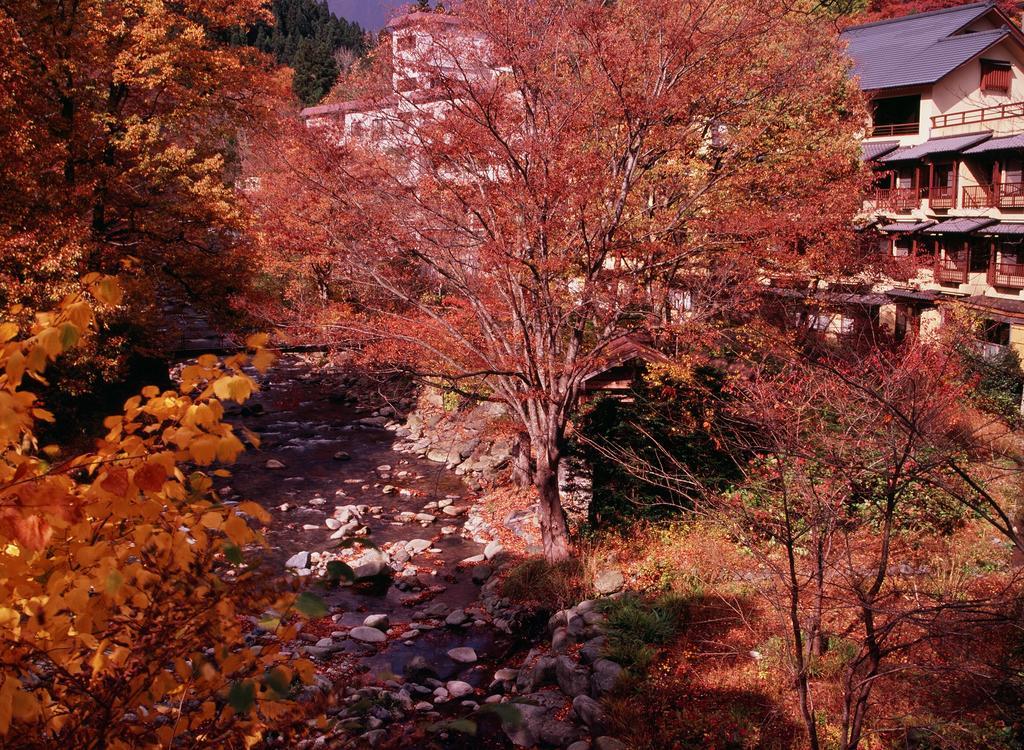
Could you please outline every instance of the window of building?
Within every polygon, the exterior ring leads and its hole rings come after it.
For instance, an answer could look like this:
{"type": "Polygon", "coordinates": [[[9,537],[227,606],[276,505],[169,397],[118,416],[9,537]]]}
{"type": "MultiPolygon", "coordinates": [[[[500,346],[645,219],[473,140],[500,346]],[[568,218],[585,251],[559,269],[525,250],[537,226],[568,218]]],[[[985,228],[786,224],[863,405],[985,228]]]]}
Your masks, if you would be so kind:
{"type": "Polygon", "coordinates": [[[398,37],[398,49],[401,51],[406,51],[415,49],[417,42],[415,34],[408,34],[398,37]]]}
{"type": "Polygon", "coordinates": [[[983,92],[1009,93],[1010,89],[1012,76],[1010,63],[1001,61],[987,60],[982,59],[981,64],[981,88],[983,92]]]}
{"type": "Polygon", "coordinates": [[[911,95],[876,99],[872,102],[873,110],[872,121],[873,125],[872,136],[887,136],[915,134],[919,131],[920,115],[920,95],[911,95]]]}
{"type": "Polygon", "coordinates": [[[992,320],[986,320],[982,322],[981,340],[988,344],[999,346],[1008,346],[1010,342],[1010,327],[1009,323],[992,320]]]}
{"type": "Polygon", "coordinates": [[[951,187],[954,181],[955,165],[950,163],[945,164],[936,164],[933,169],[932,182],[932,187],[941,188],[951,187]]]}
{"type": "Polygon", "coordinates": [[[892,255],[896,258],[906,258],[913,254],[913,241],[910,237],[904,236],[895,236],[892,242],[892,255]]]}
{"type": "Polygon", "coordinates": [[[1001,264],[1010,264],[1017,265],[1024,264],[1024,241],[1020,238],[1001,237],[997,241],[997,250],[999,254],[998,259],[1001,264]]]}

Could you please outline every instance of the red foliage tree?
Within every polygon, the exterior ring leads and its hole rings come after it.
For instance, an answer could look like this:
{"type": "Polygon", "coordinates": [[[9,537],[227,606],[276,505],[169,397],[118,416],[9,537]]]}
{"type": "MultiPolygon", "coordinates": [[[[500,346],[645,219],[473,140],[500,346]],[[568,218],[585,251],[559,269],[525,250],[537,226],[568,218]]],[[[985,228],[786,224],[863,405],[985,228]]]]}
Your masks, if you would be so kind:
{"type": "Polygon", "coordinates": [[[359,340],[368,354],[459,392],[503,401],[529,438],[545,553],[553,561],[568,555],[567,529],[556,483],[567,423],[586,380],[618,355],[625,335],[687,337],[746,303],[747,293],[767,272],[839,265],[860,178],[855,132],[862,122],[860,101],[829,25],[772,0],[626,0],[617,3],[471,0],[460,6],[461,34],[439,39],[417,64],[432,84],[427,92],[392,94],[379,114],[386,133],[365,146],[325,128],[312,128],[285,146],[277,140],[259,152],[264,190],[256,199],[265,218],[262,253],[280,260],[281,251],[331,255],[336,285],[332,302],[292,313],[323,321],[359,340]],[[316,225],[301,231],[293,210],[316,211],[316,225]]]}

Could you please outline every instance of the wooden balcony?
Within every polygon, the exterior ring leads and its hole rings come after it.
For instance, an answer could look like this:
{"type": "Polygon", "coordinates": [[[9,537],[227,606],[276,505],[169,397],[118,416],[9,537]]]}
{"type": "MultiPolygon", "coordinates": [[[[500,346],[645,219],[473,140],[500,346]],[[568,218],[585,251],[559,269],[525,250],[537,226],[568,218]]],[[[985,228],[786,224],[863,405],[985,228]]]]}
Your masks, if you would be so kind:
{"type": "Polygon", "coordinates": [[[954,188],[950,186],[941,187],[933,186],[928,189],[927,196],[930,208],[935,209],[950,209],[956,207],[956,198],[954,188]]]}
{"type": "Polygon", "coordinates": [[[978,209],[995,207],[997,203],[998,186],[988,185],[978,185],[974,186],[964,186],[962,193],[963,208],[968,209],[978,209]]]}
{"type": "Polygon", "coordinates": [[[977,125],[992,121],[1024,116],[1024,102],[1015,102],[986,107],[973,109],[955,113],[933,116],[931,120],[933,128],[940,128],[969,125],[977,125]]]}
{"type": "Polygon", "coordinates": [[[936,281],[944,283],[966,283],[968,278],[968,261],[966,257],[962,259],[955,257],[946,257],[938,259],[935,271],[935,275],[936,281]]]}
{"type": "Polygon", "coordinates": [[[875,201],[878,209],[897,211],[906,211],[919,207],[922,196],[921,188],[914,187],[912,188],[892,188],[886,189],[880,188],[875,190],[875,201]]]}
{"type": "Polygon", "coordinates": [[[963,208],[971,209],[990,208],[1024,208],[1024,182],[1005,182],[1000,184],[969,186],[964,187],[962,192],[963,208]]]}
{"type": "Polygon", "coordinates": [[[1005,287],[1017,289],[1024,289],[1024,263],[1012,263],[1000,262],[994,264],[990,278],[990,284],[999,287],[1005,287]]]}
{"type": "Polygon", "coordinates": [[[1001,208],[1024,208],[1024,182],[1016,181],[1018,182],[1004,182],[998,186],[998,206],[1001,208]]]}
{"type": "Polygon", "coordinates": [[[871,137],[880,137],[906,135],[915,135],[919,133],[920,125],[918,122],[882,125],[873,125],[871,133],[871,137]]]}

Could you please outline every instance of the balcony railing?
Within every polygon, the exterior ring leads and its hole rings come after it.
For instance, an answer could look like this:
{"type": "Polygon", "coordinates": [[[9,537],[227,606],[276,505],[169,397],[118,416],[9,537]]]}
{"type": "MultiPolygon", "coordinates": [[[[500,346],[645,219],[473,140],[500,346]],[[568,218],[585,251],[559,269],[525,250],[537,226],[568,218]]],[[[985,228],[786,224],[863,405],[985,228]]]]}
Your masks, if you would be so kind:
{"type": "Polygon", "coordinates": [[[935,273],[937,281],[947,283],[966,283],[968,276],[968,263],[966,258],[963,259],[946,257],[938,260],[935,273]]]}
{"type": "Polygon", "coordinates": [[[1019,289],[1024,288],[1024,263],[1017,263],[999,262],[994,265],[991,282],[993,286],[1014,288],[1019,289]]]}
{"type": "Polygon", "coordinates": [[[954,208],[956,203],[954,188],[950,186],[939,187],[933,186],[927,190],[927,196],[930,207],[934,209],[947,209],[954,208]]]}
{"type": "Polygon", "coordinates": [[[1024,182],[1017,181],[1015,182],[1004,182],[998,186],[998,204],[1000,208],[1024,208],[1024,182]]]}
{"type": "MultiPolygon", "coordinates": [[[[999,207],[1000,208],[1024,208],[1024,182],[1017,181],[991,185],[967,186],[963,188],[963,207],[970,209],[999,207]]],[[[933,207],[939,207],[932,201],[933,207]]]]}
{"type": "Polygon", "coordinates": [[[875,200],[878,208],[899,211],[910,210],[919,206],[922,196],[921,188],[915,187],[911,188],[903,188],[875,189],[875,200]]]}
{"type": "Polygon", "coordinates": [[[984,360],[992,360],[1001,356],[1008,348],[1006,345],[980,340],[975,340],[974,344],[977,352],[984,360]]]}
{"type": "Polygon", "coordinates": [[[981,108],[972,109],[960,112],[934,116],[931,119],[933,128],[940,128],[967,125],[981,124],[990,121],[1024,116],[1024,102],[1015,102],[981,108]]]}
{"type": "Polygon", "coordinates": [[[883,125],[873,125],[871,133],[871,137],[879,137],[905,135],[914,135],[918,134],[920,127],[919,122],[904,123],[883,125]]]}
{"type": "Polygon", "coordinates": [[[962,191],[963,199],[963,207],[967,209],[975,209],[995,207],[996,205],[998,190],[998,186],[988,185],[978,185],[974,186],[965,186],[962,191]]]}

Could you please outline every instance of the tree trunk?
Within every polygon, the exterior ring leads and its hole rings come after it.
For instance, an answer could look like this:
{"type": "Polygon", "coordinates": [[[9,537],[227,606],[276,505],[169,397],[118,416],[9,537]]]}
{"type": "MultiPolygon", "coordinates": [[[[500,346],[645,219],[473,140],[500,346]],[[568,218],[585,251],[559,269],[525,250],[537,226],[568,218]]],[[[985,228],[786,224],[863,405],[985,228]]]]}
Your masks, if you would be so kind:
{"type": "Polygon", "coordinates": [[[552,563],[564,561],[569,558],[568,528],[565,515],[561,504],[558,484],[557,461],[553,467],[549,461],[538,459],[534,475],[534,483],[538,493],[538,512],[545,558],[552,563]]]}
{"type": "Polygon", "coordinates": [[[527,487],[533,484],[533,464],[530,449],[530,438],[526,432],[520,432],[512,448],[512,480],[518,487],[527,487]]]}

